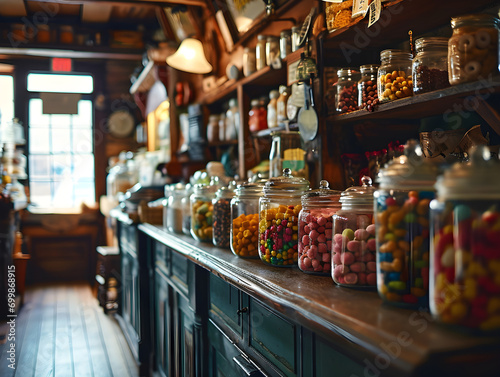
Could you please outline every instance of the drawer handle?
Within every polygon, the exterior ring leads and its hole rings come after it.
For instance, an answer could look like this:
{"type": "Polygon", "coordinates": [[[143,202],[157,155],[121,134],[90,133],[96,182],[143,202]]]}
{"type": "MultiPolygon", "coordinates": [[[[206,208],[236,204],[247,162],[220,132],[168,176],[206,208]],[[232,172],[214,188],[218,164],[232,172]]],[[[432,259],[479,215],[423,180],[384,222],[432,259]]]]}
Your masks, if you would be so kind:
{"type": "Polygon", "coordinates": [[[248,311],[248,307],[245,307],[237,310],[237,315],[239,315],[243,313],[246,313],[248,311]]]}
{"type": "Polygon", "coordinates": [[[260,370],[252,363],[246,358],[242,355],[240,353],[240,355],[233,357],[233,360],[237,366],[238,366],[241,371],[241,376],[248,377],[264,377],[264,376],[260,370]]]}

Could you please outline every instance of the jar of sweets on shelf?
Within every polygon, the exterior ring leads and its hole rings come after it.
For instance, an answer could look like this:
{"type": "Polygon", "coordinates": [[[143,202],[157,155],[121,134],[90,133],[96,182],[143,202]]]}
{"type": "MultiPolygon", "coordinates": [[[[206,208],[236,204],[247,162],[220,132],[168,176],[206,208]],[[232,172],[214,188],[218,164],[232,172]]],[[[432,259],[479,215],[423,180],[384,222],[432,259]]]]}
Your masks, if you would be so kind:
{"type": "Polygon", "coordinates": [[[431,162],[423,156],[420,146],[415,143],[409,143],[405,150],[405,154],[392,160],[379,173],[379,189],[374,193],[377,252],[377,287],[380,297],[386,302],[400,306],[416,308],[428,306],[429,280],[429,251],[430,247],[429,210],[429,203],[435,197],[434,186],[438,171],[436,165],[431,162]]]}
{"type": "Polygon", "coordinates": [[[214,246],[222,248],[229,248],[230,243],[231,221],[231,209],[230,204],[234,194],[234,187],[221,187],[216,193],[216,197],[212,200],[213,208],[213,242],[214,246]]]}
{"type": "Polygon", "coordinates": [[[266,44],[267,36],[265,35],[258,35],[257,40],[257,44],[255,49],[256,63],[256,69],[257,71],[263,69],[266,65],[266,44]]]}
{"type": "Polygon", "coordinates": [[[250,76],[250,75],[256,71],[256,54],[255,49],[247,47],[244,49],[243,58],[243,75],[246,77],[250,76]]]}
{"type": "Polygon", "coordinates": [[[390,49],[382,51],[380,55],[381,59],[381,65],[378,71],[378,96],[380,102],[386,102],[402,98],[413,96],[412,69],[412,57],[410,53],[399,50],[390,49]]]}
{"type": "Polygon", "coordinates": [[[170,186],[169,195],[167,199],[167,206],[165,207],[166,213],[166,220],[164,220],[164,225],[166,222],[168,231],[180,234],[183,232],[182,226],[183,222],[183,215],[182,200],[186,193],[186,189],[185,185],[181,183],[179,183],[170,186]]]}
{"type": "Polygon", "coordinates": [[[269,265],[281,267],[292,267],[297,265],[298,257],[298,216],[302,208],[301,201],[301,197],[309,188],[309,183],[306,179],[292,176],[290,169],[283,169],[283,176],[270,178],[266,183],[263,189],[263,195],[259,201],[259,255],[261,260],[265,263],[269,265]]]}
{"type": "Polygon", "coordinates": [[[309,191],[301,197],[302,209],[299,214],[298,253],[298,265],[300,270],[307,273],[329,276],[331,273],[331,255],[333,223],[333,216],[340,208],[340,200],[341,191],[333,190],[329,189],[329,183],[325,180],[321,180],[319,189],[309,191]]]}
{"type": "Polygon", "coordinates": [[[235,191],[235,195],[231,202],[231,236],[230,240],[231,250],[235,255],[244,258],[252,258],[257,259],[259,256],[258,252],[259,244],[259,200],[263,193],[263,188],[266,181],[262,180],[254,182],[246,182],[238,186],[235,191]]]}
{"type": "Polygon", "coordinates": [[[292,51],[292,43],[291,30],[289,29],[287,30],[282,30],[280,34],[280,55],[281,59],[285,59],[292,51]]]}
{"type": "Polygon", "coordinates": [[[360,76],[358,71],[352,68],[344,68],[337,71],[338,76],[336,102],[336,106],[337,112],[344,113],[350,112],[358,110],[358,95],[357,86],[360,76]]]}
{"type": "Polygon", "coordinates": [[[216,185],[196,184],[194,187],[194,191],[190,198],[191,208],[191,234],[193,238],[199,241],[212,242],[213,234],[213,205],[212,201],[215,197],[216,192],[220,186],[216,185]]]}
{"type": "Polygon", "coordinates": [[[450,86],[448,79],[448,38],[436,37],[426,37],[415,40],[416,55],[412,63],[413,90],[414,94],[419,94],[445,88],[450,86]]]}
{"type": "Polygon", "coordinates": [[[372,111],[374,107],[378,102],[377,76],[379,65],[371,64],[360,66],[361,77],[358,83],[358,105],[359,109],[366,109],[372,111]]]}
{"type": "Polygon", "coordinates": [[[448,45],[449,82],[453,85],[465,82],[475,81],[481,79],[487,79],[492,75],[497,75],[499,71],[499,38],[500,20],[493,15],[485,14],[472,14],[463,16],[457,17],[451,19],[451,24],[453,31],[452,36],[449,40],[448,45]]]}
{"type": "Polygon", "coordinates": [[[280,58],[280,38],[276,36],[268,36],[266,42],[266,65],[271,66],[274,60],[280,58]]]}
{"type": "Polygon", "coordinates": [[[361,180],[363,186],[351,187],[344,191],[340,197],[341,209],[334,215],[334,221],[332,259],[332,278],[338,285],[355,288],[376,288],[376,236],[373,212],[373,195],[375,190],[372,186],[372,179],[365,175],[361,180]]]}
{"type": "Polygon", "coordinates": [[[491,173],[500,171],[500,162],[497,156],[493,156],[487,146],[481,146],[470,149],[470,160],[469,164],[457,163],[440,176],[436,184],[437,198],[431,202],[431,266],[430,289],[430,310],[436,320],[443,323],[466,327],[487,332],[500,330],[500,189],[500,175],[491,173]]]}

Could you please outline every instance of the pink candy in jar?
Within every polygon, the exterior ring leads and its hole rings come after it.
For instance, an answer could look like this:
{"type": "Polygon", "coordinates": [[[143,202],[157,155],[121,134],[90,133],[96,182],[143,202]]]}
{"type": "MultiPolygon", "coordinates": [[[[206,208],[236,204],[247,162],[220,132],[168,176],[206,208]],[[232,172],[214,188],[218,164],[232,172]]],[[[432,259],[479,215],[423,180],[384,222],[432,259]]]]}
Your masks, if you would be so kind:
{"type": "Polygon", "coordinates": [[[340,200],[342,207],[334,216],[334,233],[332,245],[332,271],[331,275],[335,283],[344,286],[359,288],[376,288],[376,249],[375,228],[373,214],[373,194],[375,190],[371,185],[373,180],[365,175],[362,179],[363,186],[349,188],[342,193],[340,200]]]}
{"type": "Polygon", "coordinates": [[[340,208],[339,200],[341,192],[329,189],[329,185],[327,181],[321,180],[319,189],[313,190],[302,196],[302,209],[299,215],[298,265],[302,272],[327,276],[331,274],[331,255],[333,228],[333,216],[340,208]]]}

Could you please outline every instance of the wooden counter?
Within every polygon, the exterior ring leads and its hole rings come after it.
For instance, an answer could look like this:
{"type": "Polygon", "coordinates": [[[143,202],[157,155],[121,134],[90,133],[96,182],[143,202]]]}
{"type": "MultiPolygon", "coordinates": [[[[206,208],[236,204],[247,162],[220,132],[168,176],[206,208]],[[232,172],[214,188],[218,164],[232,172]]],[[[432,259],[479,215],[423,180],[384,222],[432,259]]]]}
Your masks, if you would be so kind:
{"type": "Polygon", "coordinates": [[[498,373],[500,369],[500,335],[487,336],[468,333],[437,324],[426,309],[410,310],[398,308],[384,304],[375,291],[362,291],[336,286],[330,277],[316,276],[303,273],[297,268],[277,268],[265,265],[259,260],[242,259],[233,255],[230,250],[223,250],[208,244],[198,242],[187,236],[172,234],[157,226],[142,223],[138,228],[147,235],[171,248],[195,263],[281,314],[288,319],[312,331],[335,345],[338,350],[363,367],[366,376],[387,375],[455,375],[490,375],[498,373]]]}

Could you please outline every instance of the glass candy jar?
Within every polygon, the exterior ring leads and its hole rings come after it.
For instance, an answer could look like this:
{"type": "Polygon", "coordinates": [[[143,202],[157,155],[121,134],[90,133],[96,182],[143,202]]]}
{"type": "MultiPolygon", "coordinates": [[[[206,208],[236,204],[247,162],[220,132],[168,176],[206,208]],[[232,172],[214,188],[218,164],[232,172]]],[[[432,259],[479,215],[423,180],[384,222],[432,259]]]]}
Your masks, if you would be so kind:
{"type": "Polygon", "coordinates": [[[231,202],[231,236],[230,240],[231,250],[235,255],[244,258],[252,258],[257,259],[259,256],[258,250],[259,242],[259,200],[262,195],[262,191],[265,181],[247,182],[239,185],[235,191],[235,195],[231,202]]]}
{"type": "Polygon", "coordinates": [[[182,211],[183,215],[182,226],[182,232],[186,235],[191,235],[191,208],[190,197],[193,193],[194,187],[190,183],[186,183],[184,195],[181,200],[182,211]]]}
{"type": "Polygon", "coordinates": [[[377,287],[379,295],[384,301],[404,307],[428,307],[429,267],[429,250],[430,246],[429,231],[429,203],[435,197],[434,186],[437,175],[437,167],[423,157],[421,149],[418,143],[405,147],[405,155],[395,158],[382,169],[379,174],[379,189],[374,193],[377,252],[377,287]]]}
{"type": "Polygon", "coordinates": [[[381,61],[381,65],[378,70],[378,96],[380,102],[386,102],[402,98],[413,96],[412,69],[412,59],[410,53],[399,50],[385,50],[380,53],[381,61]]]}
{"type": "Polygon", "coordinates": [[[293,177],[290,169],[283,169],[283,176],[271,178],[267,181],[263,189],[263,195],[259,201],[259,255],[261,260],[268,265],[283,267],[291,267],[297,264],[298,258],[298,216],[302,207],[301,202],[301,197],[309,188],[309,181],[303,178],[293,177]]]}
{"type": "Polygon", "coordinates": [[[212,200],[213,208],[213,239],[212,239],[214,246],[222,248],[229,248],[230,243],[231,221],[231,208],[230,204],[234,194],[234,190],[227,187],[221,187],[216,193],[216,197],[212,200]]]}
{"type": "Polygon", "coordinates": [[[443,323],[452,324],[480,330],[487,332],[500,330],[500,193],[500,175],[491,173],[500,171],[500,162],[496,156],[494,159],[487,147],[482,146],[470,150],[470,164],[456,163],[440,177],[436,183],[437,199],[431,202],[431,265],[430,288],[430,309],[435,319],[443,323]]]}
{"type": "Polygon", "coordinates": [[[491,75],[497,75],[499,68],[499,36],[500,20],[492,15],[484,14],[474,14],[452,18],[451,23],[453,31],[452,35],[448,43],[448,64],[449,82],[453,85],[465,82],[475,81],[481,78],[486,79],[491,75]]]}
{"type": "Polygon", "coordinates": [[[191,208],[191,234],[193,238],[199,241],[211,242],[213,235],[213,205],[212,201],[215,197],[216,192],[219,187],[215,185],[197,184],[194,187],[194,191],[190,198],[191,208]]]}
{"type": "Polygon", "coordinates": [[[298,235],[298,265],[301,271],[308,273],[329,276],[331,272],[331,256],[333,221],[333,216],[340,208],[339,200],[341,191],[333,190],[329,189],[329,183],[325,180],[321,180],[319,189],[310,191],[303,195],[301,199],[302,203],[302,209],[299,214],[298,235]]]}
{"type": "Polygon", "coordinates": [[[341,209],[335,214],[334,219],[332,258],[332,277],[335,283],[342,286],[357,288],[376,288],[376,250],[375,227],[373,215],[373,195],[375,190],[372,186],[372,179],[365,175],[361,180],[363,186],[351,187],[343,192],[340,199],[341,209]]]}
{"type": "Polygon", "coordinates": [[[424,38],[420,38],[415,41],[415,47],[417,53],[412,62],[413,91],[415,95],[445,88],[450,86],[448,79],[448,38],[436,37],[428,37],[424,38]]]}
{"type": "Polygon", "coordinates": [[[182,226],[183,222],[183,215],[182,200],[186,194],[186,190],[185,185],[181,183],[179,183],[170,186],[169,195],[167,199],[167,205],[164,210],[166,210],[166,218],[164,221],[164,225],[166,222],[168,231],[180,234],[183,232],[182,226]]]}
{"type": "Polygon", "coordinates": [[[336,106],[337,112],[344,113],[350,112],[354,111],[358,109],[358,99],[357,84],[359,80],[359,72],[351,68],[344,68],[337,71],[338,79],[337,85],[336,106]]]}
{"type": "Polygon", "coordinates": [[[378,102],[377,76],[379,65],[371,64],[360,66],[361,77],[358,83],[358,105],[359,109],[366,109],[372,111],[374,107],[378,102]]]}

